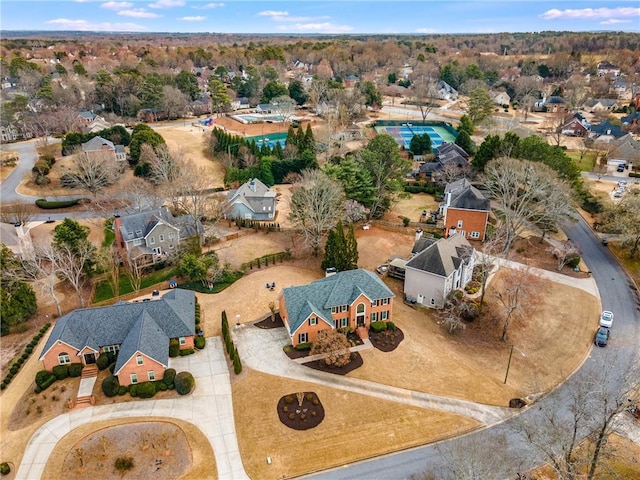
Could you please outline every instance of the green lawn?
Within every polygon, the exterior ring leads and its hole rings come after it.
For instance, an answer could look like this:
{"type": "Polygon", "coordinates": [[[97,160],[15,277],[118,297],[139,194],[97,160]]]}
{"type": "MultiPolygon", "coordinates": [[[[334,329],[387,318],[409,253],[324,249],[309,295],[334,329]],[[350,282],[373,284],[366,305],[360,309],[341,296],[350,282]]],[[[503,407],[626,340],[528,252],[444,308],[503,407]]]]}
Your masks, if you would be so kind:
{"type": "Polygon", "coordinates": [[[111,246],[115,240],[115,234],[113,228],[113,219],[106,219],[104,226],[104,239],[102,243],[102,248],[107,248],[111,246]]]}
{"type": "Polygon", "coordinates": [[[580,158],[581,152],[577,151],[567,151],[566,153],[582,171],[591,172],[593,168],[595,161],[596,153],[590,151],[585,154],[581,160],[580,158]]]}
{"type": "MultiPolygon", "coordinates": [[[[141,283],[141,289],[143,289],[159,283],[167,281],[178,276],[179,274],[179,268],[174,266],[175,267],[168,267],[164,269],[152,272],[144,276],[141,283]]],[[[93,303],[97,303],[114,298],[114,295],[111,286],[108,281],[104,280],[96,286],[93,303]]],[[[120,276],[119,287],[119,294],[124,295],[134,291],[129,278],[124,274],[120,276]]]]}
{"type": "Polygon", "coordinates": [[[231,272],[227,274],[219,281],[215,283],[212,290],[209,290],[207,287],[203,286],[202,282],[197,280],[195,281],[188,281],[184,283],[178,285],[179,288],[195,291],[199,293],[218,293],[222,291],[228,287],[232,284],[237,280],[243,276],[243,272],[237,271],[235,272],[231,272]]]}

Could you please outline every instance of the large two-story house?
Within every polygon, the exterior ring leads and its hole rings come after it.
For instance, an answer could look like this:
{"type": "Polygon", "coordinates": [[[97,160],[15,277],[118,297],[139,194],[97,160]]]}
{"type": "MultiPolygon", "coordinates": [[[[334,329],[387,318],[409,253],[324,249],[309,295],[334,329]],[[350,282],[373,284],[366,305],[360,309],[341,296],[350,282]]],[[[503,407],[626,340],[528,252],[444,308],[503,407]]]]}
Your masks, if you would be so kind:
{"type": "Polygon", "coordinates": [[[190,239],[202,246],[204,234],[204,230],[199,220],[194,221],[192,217],[188,215],[174,217],[165,205],[158,209],[139,213],[115,217],[114,228],[117,246],[125,258],[134,259],[138,265],[149,265],[160,261],[177,252],[180,244],[190,239]]]}
{"type": "Polygon", "coordinates": [[[437,239],[418,236],[413,249],[414,256],[404,265],[404,292],[406,297],[414,299],[418,303],[428,307],[437,308],[442,308],[447,295],[453,290],[462,289],[471,281],[475,260],[474,250],[466,239],[460,235],[456,234],[447,238],[437,239]]]}
{"type": "Polygon", "coordinates": [[[245,183],[236,190],[230,190],[227,195],[228,205],[228,211],[227,216],[231,218],[240,218],[248,220],[274,220],[276,211],[276,192],[258,179],[254,178],[245,183]]]}
{"type": "Polygon", "coordinates": [[[177,339],[181,349],[194,348],[196,294],[190,290],[173,289],[157,300],[130,303],[120,302],[110,306],[80,309],[74,311],[58,319],[44,347],[39,359],[46,370],[51,371],[55,366],[76,363],[87,365],[94,364],[99,355],[106,352],[117,354],[114,375],[118,377],[120,385],[128,385],[146,381],[161,380],[168,365],[170,339],[177,339]]]}
{"type": "Polygon", "coordinates": [[[456,233],[463,237],[473,240],[484,241],[490,210],[490,201],[465,178],[445,185],[444,200],[440,205],[440,215],[444,217],[445,237],[456,233]]]}
{"type": "Polygon", "coordinates": [[[394,294],[374,273],[361,269],[357,269],[337,273],[306,285],[284,288],[279,300],[280,314],[291,340],[293,346],[314,341],[319,331],[331,329],[355,329],[359,327],[369,328],[371,322],[391,320],[394,294]]]}
{"type": "Polygon", "coordinates": [[[95,159],[101,161],[111,161],[123,168],[124,168],[126,160],[126,153],[123,145],[114,145],[114,143],[99,136],[95,136],[90,140],[80,145],[83,153],[87,159],[95,159]]]}

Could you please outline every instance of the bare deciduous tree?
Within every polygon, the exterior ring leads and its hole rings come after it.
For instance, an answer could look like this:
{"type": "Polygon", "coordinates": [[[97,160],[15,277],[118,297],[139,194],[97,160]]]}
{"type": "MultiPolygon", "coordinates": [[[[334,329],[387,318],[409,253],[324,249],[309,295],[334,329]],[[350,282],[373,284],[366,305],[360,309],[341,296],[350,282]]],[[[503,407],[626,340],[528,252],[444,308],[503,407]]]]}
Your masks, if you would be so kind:
{"type": "Polygon", "coordinates": [[[34,252],[33,257],[21,260],[25,276],[34,282],[41,292],[51,297],[57,307],[58,316],[62,316],[61,304],[55,289],[58,282],[57,276],[59,272],[56,253],[52,244],[44,242],[34,244],[34,252]]]}
{"type": "Polygon", "coordinates": [[[290,219],[302,232],[308,245],[312,247],[314,255],[317,256],[320,249],[320,244],[322,236],[336,225],[337,221],[343,216],[344,193],[341,186],[336,182],[332,180],[321,170],[304,170],[300,181],[294,184],[290,208],[290,219]]]}
{"type": "Polygon", "coordinates": [[[90,192],[95,198],[100,191],[114,183],[120,174],[120,169],[113,159],[111,152],[90,152],[90,155],[80,154],[75,155],[73,162],[73,172],[64,175],[61,179],[62,185],[68,188],[78,188],[90,192]]]}
{"type": "Polygon", "coordinates": [[[526,122],[530,111],[535,101],[538,97],[538,93],[541,87],[541,82],[537,77],[531,76],[524,76],[517,78],[515,86],[515,97],[519,103],[524,114],[524,122],[526,122]]]}
{"type": "Polygon", "coordinates": [[[272,104],[274,113],[278,114],[282,116],[284,122],[288,122],[295,111],[296,107],[296,103],[293,99],[286,95],[284,95],[273,98],[270,103],[272,104]]]}
{"type": "Polygon", "coordinates": [[[169,119],[173,119],[181,116],[184,114],[188,101],[187,96],[177,88],[169,85],[163,86],[162,103],[162,109],[166,112],[169,119]]]}
{"type": "Polygon", "coordinates": [[[109,248],[104,248],[99,252],[97,260],[98,265],[105,273],[107,277],[107,280],[111,286],[114,297],[118,297],[119,293],[120,275],[123,264],[123,260],[119,249],[115,247],[111,247],[109,248]]]}
{"type": "Polygon", "coordinates": [[[73,287],[80,301],[81,307],[85,307],[85,302],[82,290],[86,278],[85,265],[94,255],[95,248],[89,241],[79,242],[77,247],[72,250],[66,242],[56,246],[54,250],[55,260],[59,274],[73,287]]]}
{"type": "Polygon", "coordinates": [[[501,321],[502,327],[501,340],[506,342],[508,329],[513,321],[517,321],[525,317],[528,311],[530,306],[540,299],[543,293],[543,284],[538,276],[531,273],[526,269],[505,269],[503,275],[501,288],[493,292],[494,298],[498,301],[501,314],[501,321]]]}
{"type": "Polygon", "coordinates": [[[571,242],[567,240],[558,244],[550,246],[548,250],[557,260],[557,270],[560,271],[566,265],[574,258],[579,255],[579,251],[577,247],[571,242]]]}
{"type": "Polygon", "coordinates": [[[140,291],[141,282],[145,267],[139,258],[133,258],[129,257],[124,260],[124,265],[125,271],[132,287],[135,292],[140,291]]]}
{"type": "Polygon", "coordinates": [[[23,225],[30,221],[34,216],[33,206],[27,202],[21,201],[17,201],[9,205],[2,205],[0,212],[0,221],[4,223],[9,223],[14,224],[19,223],[23,225]]]}

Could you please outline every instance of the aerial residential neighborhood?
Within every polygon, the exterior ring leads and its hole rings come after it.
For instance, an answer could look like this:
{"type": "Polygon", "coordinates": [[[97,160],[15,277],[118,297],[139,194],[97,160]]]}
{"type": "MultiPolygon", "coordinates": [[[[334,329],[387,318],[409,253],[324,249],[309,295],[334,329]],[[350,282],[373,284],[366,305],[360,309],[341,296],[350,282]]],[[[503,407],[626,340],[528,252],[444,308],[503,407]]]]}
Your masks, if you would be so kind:
{"type": "Polygon", "coordinates": [[[493,479],[640,478],[640,55],[639,9],[625,4],[518,2],[517,12],[480,2],[208,2],[158,0],[154,2],[59,2],[3,2],[0,23],[0,318],[0,477],[10,479],[66,478],[357,479],[493,479]]]}

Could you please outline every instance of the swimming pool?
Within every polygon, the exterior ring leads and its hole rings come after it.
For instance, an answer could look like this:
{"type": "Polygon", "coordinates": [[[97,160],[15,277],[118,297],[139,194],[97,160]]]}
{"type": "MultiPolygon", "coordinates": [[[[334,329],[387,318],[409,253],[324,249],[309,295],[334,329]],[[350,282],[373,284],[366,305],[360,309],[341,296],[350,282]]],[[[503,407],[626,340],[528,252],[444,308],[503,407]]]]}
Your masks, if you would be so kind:
{"type": "Polygon", "coordinates": [[[404,147],[405,150],[410,150],[410,142],[414,135],[419,135],[428,134],[431,140],[432,145],[432,149],[437,149],[443,142],[454,143],[457,136],[454,129],[443,123],[440,125],[436,123],[427,125],[407,122],[394,125],[385,125],[380,122],[374,127],[378,133],[387,133],[395,139],[399,146],[404,147]]]}
{"type": "MultiPolygon", "coordinates": [[[[244,124],[265,122],[270,123],[280,123],[285,121],[285,117],[280,114],[241,114],[237,115],[232,115],[231,118],[244,124]]],[[[290,118],[291,121],[294,118],[290,118]]]]}

